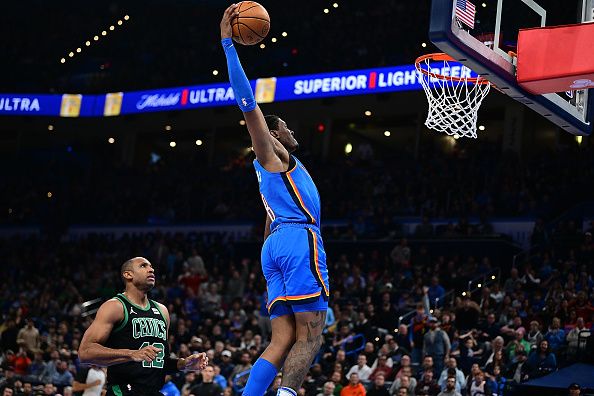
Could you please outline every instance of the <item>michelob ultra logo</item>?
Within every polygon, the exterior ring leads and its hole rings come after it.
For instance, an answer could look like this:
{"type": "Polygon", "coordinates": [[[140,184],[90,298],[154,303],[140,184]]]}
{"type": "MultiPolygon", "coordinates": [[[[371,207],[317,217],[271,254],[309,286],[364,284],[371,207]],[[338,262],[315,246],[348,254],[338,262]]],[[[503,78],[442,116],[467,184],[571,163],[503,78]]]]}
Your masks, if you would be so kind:
{"type": "Polygon", "coordinates": [[[124,93],[122,92],[118,92],[116,93],[108,93],[106,96],[104,108],[104,116],[116,116],[120,115],[124,93]]]}
{"type": "Polygon", "coordinates": [[[270,78],[261,78],[256,81],[255,99],[259,103],[269,103],[274,102],[275,96],[277,79],[274,77],[270,78]]]}
{"type": "Polygon", "coordinates": [[[62,94],[62,100],[60,110],[60,117],[78,117],[80,114],[80,110],[83,96],[79,94],[62,94]]]}

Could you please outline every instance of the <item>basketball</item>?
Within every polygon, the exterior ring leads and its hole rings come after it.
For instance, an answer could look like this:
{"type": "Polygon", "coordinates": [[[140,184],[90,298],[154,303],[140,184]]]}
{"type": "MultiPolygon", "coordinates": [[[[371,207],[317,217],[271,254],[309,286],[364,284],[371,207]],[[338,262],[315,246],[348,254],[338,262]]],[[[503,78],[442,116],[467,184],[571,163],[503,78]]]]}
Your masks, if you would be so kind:
{"type": "Polygon", "coordinates": [[[266,9],[258,3],[253,1],[243,1],[238,4],[237,12],[240,14],[232,20],[233,40],[244,45],[254,45],[262,41],[267,35],[270,29],[270,18],[266,9]]]}

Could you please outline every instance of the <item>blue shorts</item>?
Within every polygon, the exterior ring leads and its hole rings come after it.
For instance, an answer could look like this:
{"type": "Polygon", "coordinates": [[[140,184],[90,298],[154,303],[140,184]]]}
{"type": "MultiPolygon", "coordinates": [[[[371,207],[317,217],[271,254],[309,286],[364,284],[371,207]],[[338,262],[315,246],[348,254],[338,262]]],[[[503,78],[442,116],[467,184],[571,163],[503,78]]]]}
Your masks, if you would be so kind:
{"type": "Polygon", "coordinates": [[[329,290],[328,273],[326,263],[326,257],[321,236],[317,228],[306,224],[281,224],[270,234],[263,245],[261,257],[262,269],[267,282],[268,295],[267,306],[271,319],[281,316],[301,312],[326,311],[328,306],[329,290]]]}

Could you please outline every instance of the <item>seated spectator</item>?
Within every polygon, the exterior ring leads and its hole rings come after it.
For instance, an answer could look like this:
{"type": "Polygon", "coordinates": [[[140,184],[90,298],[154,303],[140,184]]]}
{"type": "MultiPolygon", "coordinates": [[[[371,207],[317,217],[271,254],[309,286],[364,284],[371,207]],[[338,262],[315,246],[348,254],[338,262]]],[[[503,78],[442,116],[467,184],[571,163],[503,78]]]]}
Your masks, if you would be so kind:
{"type": "Polygon", "coordinates": [[[371,368],[367,364],[367,358],[365,354],[359,354],[357,360],[357,364],[351,367],[351,368],[346,375],[349,379],[352,373],[357,373],[359,380],[365,381],[368,380],[372,372],[371,368]]]}
{"type": "Polygon", "coordinates": [[[406,368],[408,368],[408,373],[412,373],[411,359],[409,355],[403,355],[400,362],[400,367],[399,367],[395,378],[397,379],[401,377],[405,371],[406,368]]]}
{"type": "Polygon", "coordinates": [[[342,373],[338,371],[336,371],[332,373],[330,377],[330,381],[334,383],[335,387],[334,392],[334,396],[340,396],[340,392],[341,392],[343,387],[342,382],[342,373]]]}
{"type": "Polygon", "coordinates": [[[489,383],[489,387],[492,391],[493,396],[503,396],[507,383],[507,379],[502,375],[500,366],[496,364],[491,372],[486,373],[487,379],[489,383]]]}
{"type": "MultiPolygon", "coordinates": [[[[519,329],[515,331],[515,339],[509,343],[505,350],[505,355],[508,361],[513,360],[517,351],[522,349],[529,353],[531,348],[530,343],[524,339],[524,334],[523,330],[519,329]]],[[[502,362],[493,362],[496,364],[503,366],[502,362]]]]}
{"type": "Polygon", "coordinates": [[[460,392],[456,390],[456,386],[457,386],[455,377],[448,377],[445,383],[445,389],[444,389],[437,395],[440,396],[462,396],[460,392]]]}
{"type": "Polygon", "coordinates": [[[430,371],[434,372],[434,377],[435,375],[434,359],[430,356],[426,356],[423,358],[423,362],[421,367],[415,376],[417,380],[420,380],[426,371],[430,371]]]}
{"type": "MultiPolygon", "coordinates": [[[[329,382],[324,383],[322,392],[317,394],[317,396],[332,396],[334,395],[335,385],[332,381],[327,381],[329,382]]],[[[276,395],[276,393],[273,395],[272,396],[276,395]]]]}
{"type": "Polygon", "coordinates": [[[457,361],[455,357],[451,357],[447,360],[446,367],[442,372],[438,380],[438,384],[443,391],[446,387],[447,380],[450,375],[454,375],[456,380],[456,390],[459,392],[466,387],[465,379],[464,374],[457,366],[457,361]]]}
{"type": "Polygon", "coordinates": [[[406,388],[409,396],[415,395],[413,394],[417,384],[417,380],[413,377],[410,377],[404,374],[403,376],[395,380],[389,390],[390,395],[393,395],[400,391],[401,388],[406,388]]]}
{"type": "Polygon", "coordinates": [[[519,351],[516,355],[516,360],[508,365],[505,370],[505,376],[517,384],[521,383],[527,380],[532,369],[530,365],[527,361],[527,355],[526,351],[519,351]]]}
{"type": "Polygon", "coordinates": [[[382,373],[378,373],[375,377],[373,384],[369,389],[367,392],[367,396],[389,396],[389,392],[385,385],[385,377],[382,373]]]}
{"type": "Polygon", "coordinates": [[[390,378],[390,376],[392,372],[392,368],[387,365],[388,358],[384,355],[380,355],[377,359],[377,367],[374,369],[369,377],[369,380],[374,381],[376,376],[380,374],[386,378],[390,378]]]}
{"type": "Polygon", "coordinates": [[[587,330],[584,321],[584,317],[578,317],[576,322],[576,326],[568,333],[566,338],[568,343],[567,352],[568,355],[573,356],[577,353],[578,346],[578,342],[580,335],[581,331],[587,330]]]}
{"type": "Polygon", "coordinates": [[[214,367],[210,364],[201,371],[202,378],[202,382],[190,388],[190,394],[193,394],[197,396],[222,396],[223,390],[219,385],[214,382],[214,367]]]}
{"type": "Polygon", "coordinates": [[[538,346],[543,337],[542,333],[540,331],[540,325],[538,321],[534,320],[530,322],[530,329],[529,331],[526,335],[526,339],[529,343],[530,345],[530,349],[525,351],[528,353],[534,348],[538,346]]]}
{"type": "Polygon", "coordinates": [[[51,381],[54,385],[61,386],[68,386],[72,385],[73,377],[72,373],[68,369],[68,363],[65,361],[59,361],[57,366],[56,373],[52,376],[51,381]]]}
{"type": "Polygon", "coordinates": [[[548,341],[548,345],[553,352],[557,352],[561,350],[564,346],[565,340],[565,333],[563,329],[561,329],[561,323],[560,318],[554,317],[551,325],[548,331],[544,336],[544,340],[548,341]]]}
{"type": "Polygon", "coordinates": [[[349,375],[349,382],[347,386],[343,387],[341,391],[340,396],[366,396],[366,392],[365,388],[361,382],[357,373],[354,372],[349,375]]]}
{"type": "Polygon", "coordinates": [[[528,363],[531,369],[529,374],[529,378],[537,378],[549,374],[557,369],[557,364],[556,357],[549,347],[548,341],[544,338],[539,345],[538,349],[531,352],[528,358],[528,363]]]}
{"type": "Polygon", "coordinates": [[[479,370],[474,375],[473,379],[467,386],[467,391],[469,396],[480,396],[491,395],[492,391],[489,387],[489,385],[486,380],[483,372],[479,370]]]}
{"type": "Polygon", "coordinates": [[[429,370],[424,372],[423,376],[419,382],[418,380],[415,390],[415,395],[422,395],[420,394],[431,396],[436,396],[441,390],[439,386],[433,376],[433,371],[429,370]]]}

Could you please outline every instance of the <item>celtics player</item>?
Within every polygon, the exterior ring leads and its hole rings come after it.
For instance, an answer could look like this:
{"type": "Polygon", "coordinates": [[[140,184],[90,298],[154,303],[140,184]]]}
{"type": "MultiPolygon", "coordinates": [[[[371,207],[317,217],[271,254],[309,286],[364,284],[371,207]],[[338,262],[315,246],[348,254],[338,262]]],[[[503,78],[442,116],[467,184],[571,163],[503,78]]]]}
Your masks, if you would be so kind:
{"type": "Polygon", "coordinates": [[[208,359],[204,353],[193,355],[187,358],[173,359],[169,357],[168,337],[169,315],[167,308],[162,304],[148,299],[147,294],[155,285],[155,278],[153,266],[146,258],[136,257],[125,262],[121,268],[121,277],[125,284],[125,290],[100,306],[93,324],[86,330],[80,345],[79,354],[80,362],[108,367],[107,376],[108,389],[107,394],[116,396],[131,395],[157,396],[164,383],[165,375],[180,370],[194,371],[203,369],[208,364],[208,359]]]}

